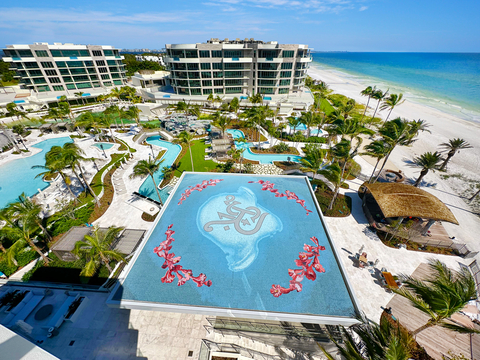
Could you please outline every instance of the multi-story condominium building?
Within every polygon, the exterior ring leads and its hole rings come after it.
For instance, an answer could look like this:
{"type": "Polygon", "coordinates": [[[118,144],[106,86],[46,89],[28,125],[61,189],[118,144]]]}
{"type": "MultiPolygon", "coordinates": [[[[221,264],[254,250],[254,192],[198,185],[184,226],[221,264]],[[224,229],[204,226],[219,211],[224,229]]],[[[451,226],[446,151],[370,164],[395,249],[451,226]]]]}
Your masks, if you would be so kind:
{"type": "Polygon", "coordinates": [[[9,45],[3,50],[5,54],[4,61],[11,63],[11,69],[16,71],[21,83],[27,88],[38,92],[74,90],[84,91],[95,88],[107,88],[124,85],[126,80],[125,68],[122,62],[123,56],[119,56],[119,51],[111,46],[81,45],[55,43],[51,46],[47,43],[36,43],[32,45],[9,45]]]}
{"type": "Polygon", "coordinates": [[[307,70],[312,59],[308,45],[288,44],[279,44],[275,41],[267,42],[251,39],[242,40],[238,39],[232,41],[228,40],[210,39],[207,43],[185,44],[167,44],[165,62],[170,74],[171,83],[175,92],[180,95],[239,94],[250,95],[254,93],[269,95],[287,94],[300,90],[304,84],[307,70]]]}

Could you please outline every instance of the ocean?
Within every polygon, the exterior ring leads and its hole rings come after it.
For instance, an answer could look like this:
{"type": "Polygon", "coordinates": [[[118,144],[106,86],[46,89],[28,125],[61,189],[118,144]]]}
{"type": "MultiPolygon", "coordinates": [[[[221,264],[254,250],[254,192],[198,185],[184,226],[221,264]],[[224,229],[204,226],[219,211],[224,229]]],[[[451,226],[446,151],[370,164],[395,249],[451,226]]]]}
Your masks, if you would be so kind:
{"type": "Polygon", "coordinates": [[[374,85],[383,90],[389,89],[390,93],[402,93],[410,100],[427,105],[458,116],[466,120],[480,122],[480,53],[368,53],[342,52],[340,53],[314,53],[312,67],[339,72],[344,76],[350,77],[366,86],[374,85]]]}

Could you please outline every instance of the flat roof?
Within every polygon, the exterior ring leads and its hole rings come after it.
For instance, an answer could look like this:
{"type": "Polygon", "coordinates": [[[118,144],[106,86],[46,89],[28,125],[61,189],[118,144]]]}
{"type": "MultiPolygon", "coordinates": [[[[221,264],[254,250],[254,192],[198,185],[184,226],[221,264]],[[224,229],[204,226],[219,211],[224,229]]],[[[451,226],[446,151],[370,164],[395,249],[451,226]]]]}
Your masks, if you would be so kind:
{"type": "Polygon", "coordinates": [[[359,309],[307,177],[184,172],[175,189],[128,266],[120,276],[120,280],[107,302],[109,306],[122,308],[180,312],[270,320],[294,321],[338,325],[349,325],[355,323],[359,309]]]}

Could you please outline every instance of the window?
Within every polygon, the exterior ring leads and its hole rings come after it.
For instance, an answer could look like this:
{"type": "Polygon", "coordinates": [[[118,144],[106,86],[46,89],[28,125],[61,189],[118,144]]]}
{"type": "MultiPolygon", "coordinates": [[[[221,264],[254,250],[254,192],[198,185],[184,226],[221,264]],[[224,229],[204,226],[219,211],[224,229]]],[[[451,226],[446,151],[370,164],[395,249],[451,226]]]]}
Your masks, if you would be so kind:
{"type": "MultiPolygon", "coordinates": [[[[113,50],[104,50],[104,55],[107,56],[114,56],[113,50]]],[[[111,84],[110,85],[111,87],[111,84]]]]}
{"type": "Polygon", "coordinates": [[[41,62],[42,67],[45,68],[54,68],[53,63],[51,62],[41,62]]]}
{"type": "Polygon", "coordinates": [[[110,78],[111,77],[107,74],[102,74],[104,75],[101,75],[102,80],[109,80],[110,78]]]}
{"type": "Polygon", "coordinates": [[[203,89],[203,95],[208,95],[212,93],[212,89],[203,89]]]}
{"type": "Polygon", "coordinates": [[[241,71],[225,71],[225,78],[239,78],[243,77],[243,75],[241,71]]]}
{"type": "Polygon", "coordinates": [[[106,65],[104,60],[96,60],[97,67],[98,66],[104,66],[106,65]]]}
{"type": "Polygon", "coordinates": [[[239,63],[225,63],[224,66],[225,70],[234,69],[244,69],[243,64],[239,63]]]}
{"type": "Polygon", "coordinates": [[[229,88],[226,88],[225,93],[227,94],[236,93],[240,93],[242,92],[241,87],[233,87],[229,88]]]}
{"type": "Polygon", "coordinates": [[[61,80],[57,77],[50,77],[49,80],[50,83],[61,83],[61,80]]]}
{"type": "Polygon", "coordinates": [[[98,76],[96,75],[90,75],[90,79],[93,80],[98,80],[98,76]]]}
{"type": "Polygon", "coordinates": [[[188,73],[188,78],[191,79],[198,79],[200,78],[200,74],[197,72],[192,72],[188,73]]]}
{"type": "Polygon", "coordinates": [[[101,68],[98,68],[98,71],[101,73],[107,73],[107,71],[108,73],[107,68],[103,67],[99,67],[101,68]]]}
{"type": "Polygon", "coordinates": [[[259,50],[259,58],[268,58],[266,59],[272,58],[276,58],[278,53],[277,50],[259,50]]]}
{"type": "Polygon", "coordinates": [[[84,61],[84,66],[88,67],[92,67],[94,66],[93,61],[84,61]]]}
{"type": "Polygon", "coordinates": [[[223,80],[214,80],[214,86],[223,86],[223,80]]]}
{"type": "Polygon", "coordinates": [[[222,56],[222,52],[221,50],[217,51],[218,50],[212,50],[212,57],[214,57],[221,58],[222,56]]]}
{"type": "Polygon", "coordinates": [[[98,82],[94,82],[92,83],[94,88],[100,87],[101,86],[99,82],[97,81],[98,82]]]}
{"type": "Polygon", "coordinates": [[[53,85],[53,90],[56,91],[63,91],[64,89],[65,88],[61,85],[53,85]]]}
{"type": "MultiPolygon", "coordinates": [[[[72,77],[68,76],[64,77],[62,77],[64,81],[64,82],[68,83],[66,82],[73,82],[73,81],[72,77]]],[[[68,88],[68,85],[67,86],[67,87],[69,90],[70,88],[68,88]]]]}
{"type": "Polygon", "coordinates": [[[77,89],[79,89],[92,88],[92,87],[91,83],[87,82],[89,83],[78,83],[77,85],[77,89]]]}
{"type": "Polygon", "coordinates": [[[57,61],[56,64],[58,68],[65,68],[66,66],[66,62],[62,61],[57,61]]]}
{"type": "Polygon", "coordinates": [[[39,67],[38,63],[36,62],[25,62],[24,65],[26,69],[38,69],[39,67]]]}
{"type": "Polygon", "coordinates": [[[118,68],[116,67],[109,67],[110,72],[119,72],[118,68]]]}
{"type": "Polygon", "coordinates": [[[213,69],[220,70],[222,70],[223,69],[222,64],[223,63],[213,63],[213,65],[212,63],[213,69]]]}
{"type": "Polygon", "coordinates": [[[227,58],[241,58],[242,56],[242,52],[239,50],[225,50],[224,53],[224,57],[227,58]]]}
{"type": "Polygon", "coordinates": [[[110,65],[117,65],[115,60],[107,60],[107,64],[110,65]]]}
{"type": "Polygon", "coordinates": [[[278,65],[274,63],[268,64],[270,63],[259,63],[258,65],[258,69],[261,70],[276,70],[278,69],[278,65]]]}
{"type": "Polygon", "coordinates": [[[277,73],[272,71],[259,71],[258,73],[258,77],[261,78],[276,78],[277,73]]]}
{"type": "MultiPolygon", "coordinates": [[[[88,81],[89,81],[89,80],[88,76],[75,76],[73,77],[75,82],[88,81]]],[[[78,85],[77,86],[78,88],[78,85]]]]}
{"type": "Polygon", "coordinates": [[[108,87],[112,86],[112,82],[108,81],[107,82],[103,82],[104,86],[108,86],[108,87]]]}
{"type": "Polygon", "coordinates": [[[201,85],[200,86],[200,81],[198,80],[190,80],[189,82],[189,86],[192,87],[200,87],[201,85]]]}
{"type": "Polygon", "coordinates": [[[260,87],[259,89],[259,93],[264,94],[274,94],[275,89],[274,88],[270,88],[260,87]]]}
{"type": "Polygon", "coordinates": [[[102,51],[100,50],[93,50],[92,52],[93,56],[97,57],[98,56],[103,56],[102,51]]]}
{"type": "Polygon", "coordinates": [[[214,91],[215,94],[223,94],[224,92],[223,88],[215,88],[214,91]]]}
{"type": "Polygon", "coordinates": [[[86,69],[82,68],[76,68],[74,69],[70,69],[70,73],[73,75],[86,74],[86,69]]]}
{"type": "Polygon", "coordinates": [[[280,76],[280,77],[284,78],[285,77],[291,77],[292,72],[290,71],[281,71],[280,76]]]}
{"type": "Polygon", "coordinates": [[[258,85],[261,86],[275,86],[275,84],[276,80],[259,80],[259,81],[258,85]]]}
{"type": "Polygon", "coordinates": [[[63,75],[70,75],[70,73],[68,69],[60,69],[60,74],[63,75]]]}
{"type": "Polygon", "coordinates": [[[200,55],[201,58],[206,58],[210,57],[210,52],[207,50],[203,50],[199,51],[200,55]]]}
{"type": "Polygon", "coordinates": [[[79,53],[80,56],[85,57],[89,57],[90,55],[89,51],[87,50],[80,50],[79,53]]]}
{"type": "Polygon", "coordinates": [[[186,58],[198,58],[197,50],[185,50],[185,54],[186,58]]]}
{"type": "Polygon", "coordinates": [[[280,80],[280,86],[289,86],[291,81],[290,79],[286,80],[280,80]]]}
{"type": "Polygon", "coordinates": [[[223,77],[223,73],[221,72],[213,72],[213,78],[221,78],[223,77]]]}
{"type": "Polygon", "coordinates": [[[201,63],[201,69],[204,70],[210,70],[211,68],[211,64],[209,63],[201,63]]]}
{"type": "Polygon", "coordinates": [[[210,80],[202,80],[202,86],[212,86],[212,81],[210,80]]]}
{"type": "Polygon", "coordinates": [[[75,84],[67,84],[66,86],[68,90],[75,90],[76,88],[75,84]]]}
{"type": "Polygon", "coordinates": [[[33,55],[31,51],[32,50],[17,50],[19,56],[22,57],[33,57],[33,55]]]}
{"type": "Polygon", "coordinates": [[[111,75],[112,79],[119,79],[120,78],[120,74],[115,73],[111,75]]]}
{"type": "Polygon", "coordinates": [[[43,92],[50,91],[50,90],[49,86],[45,85],[46,86],[38,86],[37,89],[38,92],[43,92]]]}
{"type": "Polygon", "coordinates": [[[225,82],[225,86],[235,86],[242,85],[242,80],[240,79],[226,79],[225,82]]]}
{"type": "Polygon", "coordinates": [[[191,95],[201,95],[201,89],[199,88],[192,88],[191,90],[190,88],[191,95]]]}
{"type": "Polygon", "coordinates": [[[29,70],[28,72],[30,76],[43,76],[43,72],[42,74],[41,70],[29,70]]]}
{"type": "Polygon", "coordinates": [[[83,67],[84,66],[82,61],[68,61],[67,64],[68,67],[71,68],[83,67]]]}
{"type": "Polygon", "coordinates": [[[35,52],[37,57],[49,57],[48,51],[46,50],[36,50],[35,52]]]}
{"type": "Polygon", "coordinates": [[[286,58],[290,58],[294,57],[294,51],[292,50],[293,51],[287,50],[289,51],[284,50],[283,53],[283,57],[286,58]]]}
{"type": "Polygon", "coordinates": [[[23,69],[24,68],[22,64],[23,63],[15,63],[15,64],[18,69],[23,69]]]}
{"type": "Polygon", "coordinates": [[[278,92],[280,94],[288,94],[289,92],[289,88],[280,88],[278,92]]]}
{"type": "Polygon", "coordinates": [[[281,69],[292,69],[293,65],[293,63],[282,63],[281,65],[281,69]]]}
{"type": "Polygon", "coordinates": [[[198,64],[194,63],[188,63],[187,65],[187,69],[190,70],[197,70],[199,69],[198,64]]]}
{"type": "Polygon", "coordinates": [[[87,70],[89,74],[96,74],[96,72],[95,68],[88,68],[87,70]]]}
{"type": "Polygon", "coordinates": [[[45,78],[41,77],[39,78],[34,78],[33,81],[34,84],[45,84],[46,82],[45,78]]]}
{"type": "Polygon", "coordinates": [[[51,53],[53,57],[62,57],[62,54],[60,50],[51,50],[51,53]]]}

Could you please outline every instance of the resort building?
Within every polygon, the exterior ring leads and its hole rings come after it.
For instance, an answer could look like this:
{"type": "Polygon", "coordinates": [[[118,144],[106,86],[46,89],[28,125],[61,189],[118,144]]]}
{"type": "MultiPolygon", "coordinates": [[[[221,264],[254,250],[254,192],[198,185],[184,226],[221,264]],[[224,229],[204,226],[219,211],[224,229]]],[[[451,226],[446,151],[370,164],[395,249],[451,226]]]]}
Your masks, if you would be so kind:
{"type": "Polygon", "coordinates": [[[166,44],[166,54],[165,61],[167,69],[171,71],[170,77],[175,94],[186,95],[207,95],[211,94],[220,95],[226,94],[249,95],[258,93],[266,95],[284,95],[294,92],[299,91],[305,82],[306,72],[312,59],[308,45],[290,44],[279,44],[275,41],[265,42],[259,40],[249,39],[242,40],[238,39],[232,41],[228,40],[210,39],[207,43],[185,44],[166,44]]]}
{"type": "Polygon", "coordinates": [[[62,91],[71,92],[79,91],[84,92],[90,89],[100,89],[107,90],[112,87],[124,85],[126,81],[125,68],[122,62],[123,56],[119,56],[119,50],[111,46],[62,44],[57,42],[52,45],[46,43],[36,43],[29,45],[8,45],[2,50],[5,54],[4,61],[11,64],[10,69],[16,71],[17,76],[24,87],[38,93],[54,91],[62,91]]]}

